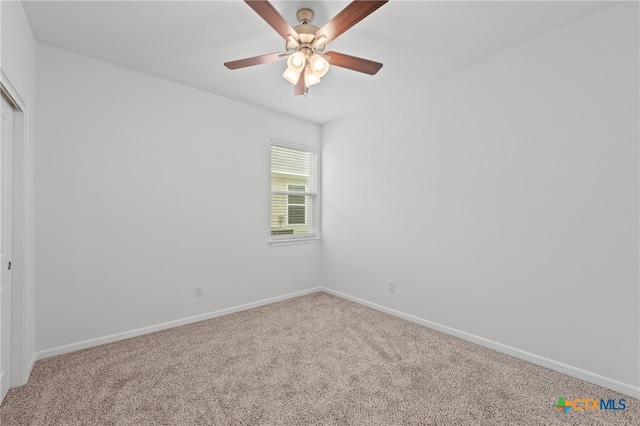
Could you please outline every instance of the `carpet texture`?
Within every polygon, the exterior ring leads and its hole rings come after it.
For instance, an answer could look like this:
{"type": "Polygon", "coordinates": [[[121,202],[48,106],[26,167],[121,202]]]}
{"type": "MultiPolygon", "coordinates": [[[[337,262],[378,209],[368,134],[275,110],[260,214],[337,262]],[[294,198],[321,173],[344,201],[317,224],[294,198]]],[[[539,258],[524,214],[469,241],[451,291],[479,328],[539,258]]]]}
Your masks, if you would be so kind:
{"type": "Polygon", "coordinates": [[[38,361],[27,385],[10,390],[0,410],[1,426],[16,425],[625,425],[640,424],[639,400],[567,376],[321,292],[222,317],[38,361]],[[563,412],[553,407],[559,398],[626,399],[625,411],[604,410],[563,412]]]}

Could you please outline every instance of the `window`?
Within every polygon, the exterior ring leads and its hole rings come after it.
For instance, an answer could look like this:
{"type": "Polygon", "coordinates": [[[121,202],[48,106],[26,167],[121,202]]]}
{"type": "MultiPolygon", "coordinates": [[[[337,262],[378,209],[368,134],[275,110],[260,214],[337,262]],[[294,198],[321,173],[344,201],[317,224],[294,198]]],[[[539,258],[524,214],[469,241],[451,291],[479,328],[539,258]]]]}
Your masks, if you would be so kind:
{"type": "Polygon", "coordinates": [[[314,149],[278,141],[271,145],[271,242],[275,242],[308,240],[317,238],[318,207],[318,193],[317,189],[318,175],[318,154],[314,149]]]}
{"type": "MultiPolygon", "coordinates": [[[[299,195],[288,195],[288,225],[302,225],[306,224],[306,200],[305,196],[299,195]]],[[[288,184],[288,192],[305,192],[307,188],[303,185],[296,185],[288,184]]]]}

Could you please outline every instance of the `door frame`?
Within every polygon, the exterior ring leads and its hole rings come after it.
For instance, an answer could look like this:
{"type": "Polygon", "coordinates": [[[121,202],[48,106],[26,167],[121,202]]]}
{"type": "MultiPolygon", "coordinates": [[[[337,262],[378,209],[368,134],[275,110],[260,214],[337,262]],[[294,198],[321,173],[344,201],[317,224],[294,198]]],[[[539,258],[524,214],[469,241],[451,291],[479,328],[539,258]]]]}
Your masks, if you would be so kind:
{"type": "Polygon", "coordinates": [[[31,208],[28,195],[29,181],[28,172],[30,165],[28,159],[30,150],[28,144],[27,132],[28,128],[28,112],[27,105],[4,71],[0,67],[0,92],[14,108],[13,155],[13,182],[12,187],[13,209],[12,278],[11,317],[11,368],[10,383],[11,387],[19,386],[26,383],[33,367],[35,360],[33,356],[29,359],[28,348],[29,344],[29,327],[33,327],[33,318],[28,317],[29,305],[34,306],[33,286],[30,290],[26,284],[33,280],[30,269],[32,261],[31,257],[32,247],[27,245],[28,237],[31,233],[28,217],[31,208]]]}

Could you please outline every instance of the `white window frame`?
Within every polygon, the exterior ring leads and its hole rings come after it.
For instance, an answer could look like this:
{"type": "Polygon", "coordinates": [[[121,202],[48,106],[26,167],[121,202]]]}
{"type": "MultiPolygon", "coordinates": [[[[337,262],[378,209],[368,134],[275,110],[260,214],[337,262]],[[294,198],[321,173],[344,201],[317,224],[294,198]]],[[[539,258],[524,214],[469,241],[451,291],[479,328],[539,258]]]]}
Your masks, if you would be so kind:
{"type": "MultiPolygon", "coordinates": [[[[307,234],[271,235],[271,195],[269,202],[269,216],[270,214],[269,224],[270,246],[277,246],[297,244],[316,243],[320,241],[320,185],[321,161],[319,149],[314,147],[276,139],[271,139],[271,143],[269,147],[269,167],[270,177],[269,181],[271,182],[271,145],[314,153],[316,158],[316,192],[309,191],[304,193],[308,200],[306,207],[309,211],[311,219],[311,228],[307,234]]],[[[272,190],[270,185],[270,193],[272,194],[300,196],[302,192],[296,191],[272,190]]]]}

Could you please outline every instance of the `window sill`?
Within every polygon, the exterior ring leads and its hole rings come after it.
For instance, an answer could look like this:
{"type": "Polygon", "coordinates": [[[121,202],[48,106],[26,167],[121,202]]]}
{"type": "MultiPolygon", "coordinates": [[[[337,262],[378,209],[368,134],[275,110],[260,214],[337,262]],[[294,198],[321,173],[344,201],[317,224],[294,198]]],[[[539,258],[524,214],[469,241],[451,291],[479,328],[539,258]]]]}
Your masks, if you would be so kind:
{"type": "Polygon", "coordinates": [[[307,238],[295,238],[281,239],[271,240],[269,244],[273,247],[278,246],[294,245],[305,244],[316,244],[321,242],[321,239],[318,237],[309,237],[307,238]]]}

